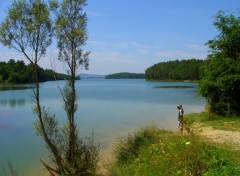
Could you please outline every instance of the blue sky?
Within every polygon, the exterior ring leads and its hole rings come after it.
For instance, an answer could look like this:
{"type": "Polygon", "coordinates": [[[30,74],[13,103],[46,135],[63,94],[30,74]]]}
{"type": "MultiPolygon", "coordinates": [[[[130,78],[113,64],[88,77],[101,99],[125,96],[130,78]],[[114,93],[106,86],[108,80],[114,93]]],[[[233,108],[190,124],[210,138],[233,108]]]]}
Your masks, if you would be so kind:
{"type": "MultiPolygon", "coordinates": [[[[217,32],[213,24],[213,18],[219,10],[231,12],[236,12],[240,5],[240,0],[151,0],[147,1],[133,0],[88,0],[88,4],[85,8],[88,16],[88,39],[87,44],[84,48],[90,51],[90,68],[88,71],[80,70],[81,73],[106,74],[121,72],[125,72],[144,73],[147,68],[157,63],[172,60],[178,60],[195,58],[200,59],[205,59],[207,55],[208,49],[204,44],[209,40],[214,38],[217,32]]],[[[0,61],[7,61],[12,58],[25,60],[21,54],[0,44],[0,61]]],[[[45,58],[41,58],[40,65],[45,68],[51,68],[49,58],[57,58],[57,52],[56,45],[54,42],[49,49],[45,58]]],[[[8,8],[12,1],[6,0],[0,0],[0,23],[4,20],[8,8]]],[[[64,66],[56,61],[55,66],[56,71],[60,72],[64,72],[64,66]]]]}

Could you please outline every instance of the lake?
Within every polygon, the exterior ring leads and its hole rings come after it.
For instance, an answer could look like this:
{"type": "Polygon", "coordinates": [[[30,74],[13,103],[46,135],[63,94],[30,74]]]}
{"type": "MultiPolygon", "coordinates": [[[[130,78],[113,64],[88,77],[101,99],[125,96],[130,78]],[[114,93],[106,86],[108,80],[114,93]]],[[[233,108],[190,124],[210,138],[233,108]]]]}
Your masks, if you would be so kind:
{"type": "MultiPolygon", "coordinates": [[[[205,100],[197,96],[196,92],[197,84],[186,82],[151,82],[143,80],[132,80],[126,79],[124,80],[92,79],[81,80],[76,82],[76,88],[78,93],[79,103],[79,108],[76,115],[76,121],[79,127],[79,132],[82,137],[89,137],[94,129],[95,140],[100,143],[100,148],[102,151],[110,149],[117,138],[125,135],[132,131],[144,126],[154,124],[162,128],[170,130],[176,130],[178,112],[176,108],[176,104],[182,104],[184,109],[185,113],[202,112],[205,107],[205,100]]],[[[41,138],[36,136],[33,126],[36,116],[32,113],[33,102],[31,89],[23,90],[0,91],[0,161],[4,162],[9,159],[19,169],[27,170],[29,175],[41,175],[42,171],[42,166],[40,163],[40,158],[47,159],[47,152],[44,144],[41,138]]],[[[45,82],[40,85],[41,94],[40,92],[42,106],[49,108],[50,112],[55,113],[61,122],[65,121],[66,117],[56,82],[45,82]]],[[[58,81],[61,88],[64,84],[64,81],[58,81]]]]}

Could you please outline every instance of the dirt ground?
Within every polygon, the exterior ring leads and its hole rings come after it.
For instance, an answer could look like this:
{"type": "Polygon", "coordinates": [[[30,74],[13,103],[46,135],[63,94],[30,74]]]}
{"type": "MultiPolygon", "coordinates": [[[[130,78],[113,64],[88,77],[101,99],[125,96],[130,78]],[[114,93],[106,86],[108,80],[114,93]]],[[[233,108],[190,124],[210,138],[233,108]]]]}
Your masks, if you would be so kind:
{"type": "Polygon", "coordinates": [[[196,132],[201,135],[204,136],[209,139],[215,142],[219,143],[234,144],[232,145],[236,147],[236,149],[240,149],[240,131],[230,131],[214,129],[212,126],[207,126],[209,127],[196,127],[194,128],[195,132],[196,132]]]}

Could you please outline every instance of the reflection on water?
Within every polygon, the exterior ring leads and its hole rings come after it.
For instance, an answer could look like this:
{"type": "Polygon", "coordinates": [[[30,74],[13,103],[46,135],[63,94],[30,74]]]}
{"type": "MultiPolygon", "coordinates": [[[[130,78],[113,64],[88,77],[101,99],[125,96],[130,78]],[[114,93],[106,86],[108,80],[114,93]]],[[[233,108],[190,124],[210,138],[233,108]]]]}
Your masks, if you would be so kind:
{"type": "Polygon", "coordinates": [[[26,100],[24,99],[0,99],[0,106],[3,107],[8,107],[8,106],[12,108],[24,106],[26,104],[26,100]]]}
{"type": "Polygon", "coordinates": [[[30,84],[18,84],[14,85],[13,83],[13,85],[9,84],[11,85],[6,84],[2,85],[1,83],[0,86],[0,91],[16,90],[18,90],[30,89],[34,88],[34,85],[30,84]]]}
{"type": "Polygon", "coordinates": [[[19,129],[15,127],[11,126],[10,126],[3,124],[0,123],[0,130],[7,132],[12,132],[10,133],[17,132],[18,132],[19,129]]]}
{"type": "MultiPolygon", "coordinates": [[[[79,132],[81,137],[88,137],[94,128],[94,136],[96,141],[100,143],[101,149],[108,150],[117,138],[127,134],[129,132],[145,125],[154,124],[162,128],[176,130],[175,127],[177,123],[177,113],[176,104],[183,104],[185,113],[200,112],[204,110],[205,102],[202,98],[196,97],[196,83],[160,82],[148,82],[144,80],[82,80],[76,82],[76,89],[78,93],[79,101],[79,108],[76,114],[76,122],[79,127],[79,132]],[[165,88],[157,88],[155,87],[164,87],[165,88]]],[[[32,92],[29,88],[24,90],[6,91],[0,91],[0,161],[5,158],[10,158],[18,166],[28,165],[30,169],[29,176],[41,175],[42,166],[38,159],[48,158],[47,153],[43,140],[37,137],[33,128],[33,123],[37,117],[32,112],[33,101],[32,96],[32,92]]],[[[40,94],[42,106],[46,107],[59,118],[60,122],[66,122],[66,113],[63,108],[61,96],[58,90],[56,82],[47,82],[40,84],[41,90],[40,94]]],[[[66,83],[63,81],[59,81],[61,88],[66,83]]]]}

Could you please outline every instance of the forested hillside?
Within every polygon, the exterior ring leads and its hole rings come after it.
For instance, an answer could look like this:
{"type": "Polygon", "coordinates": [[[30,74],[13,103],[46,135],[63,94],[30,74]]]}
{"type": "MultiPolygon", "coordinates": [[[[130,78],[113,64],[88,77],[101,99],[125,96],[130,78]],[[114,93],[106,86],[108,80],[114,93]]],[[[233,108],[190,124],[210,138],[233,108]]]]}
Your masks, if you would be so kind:
{"type": "MultiPolygon", "coordinates": [[[[27,65],[23,62],[25,61],[16,61],[12,59],[7,62],[0,62],[0,83],[33,83],[33,70],[31,64],[27,65]]],[[[48,69],[44,69],[39,67],[40,77],[40,82],[51,81],[49,80],[54,80],[53,71],[48,69]]],[[[68,75],[57,73],[55,73],[57,79],[59,80],[63,80],[68,78],[68,75]]]]}
{"type": "Polygon", "coordinates": [[[153,65],[153,66],[148,68],[145,73],[146,75],[146,79],[151,80],[178,80],[182,81],[183,80],[199,80],[201,77],[201,68],[206,61],[202,60],[195,59],[192,59],[188,60],[184,60],[178,61],[180,60],[164,62],[153,65]]]}
{"type": "Polygon", "coordinates": [[[145,78],[145,74],[139,73],[134,73],[122,72],[120,73],[110,74],[105,77],[107,79],[143,79],[145,78]]]}

